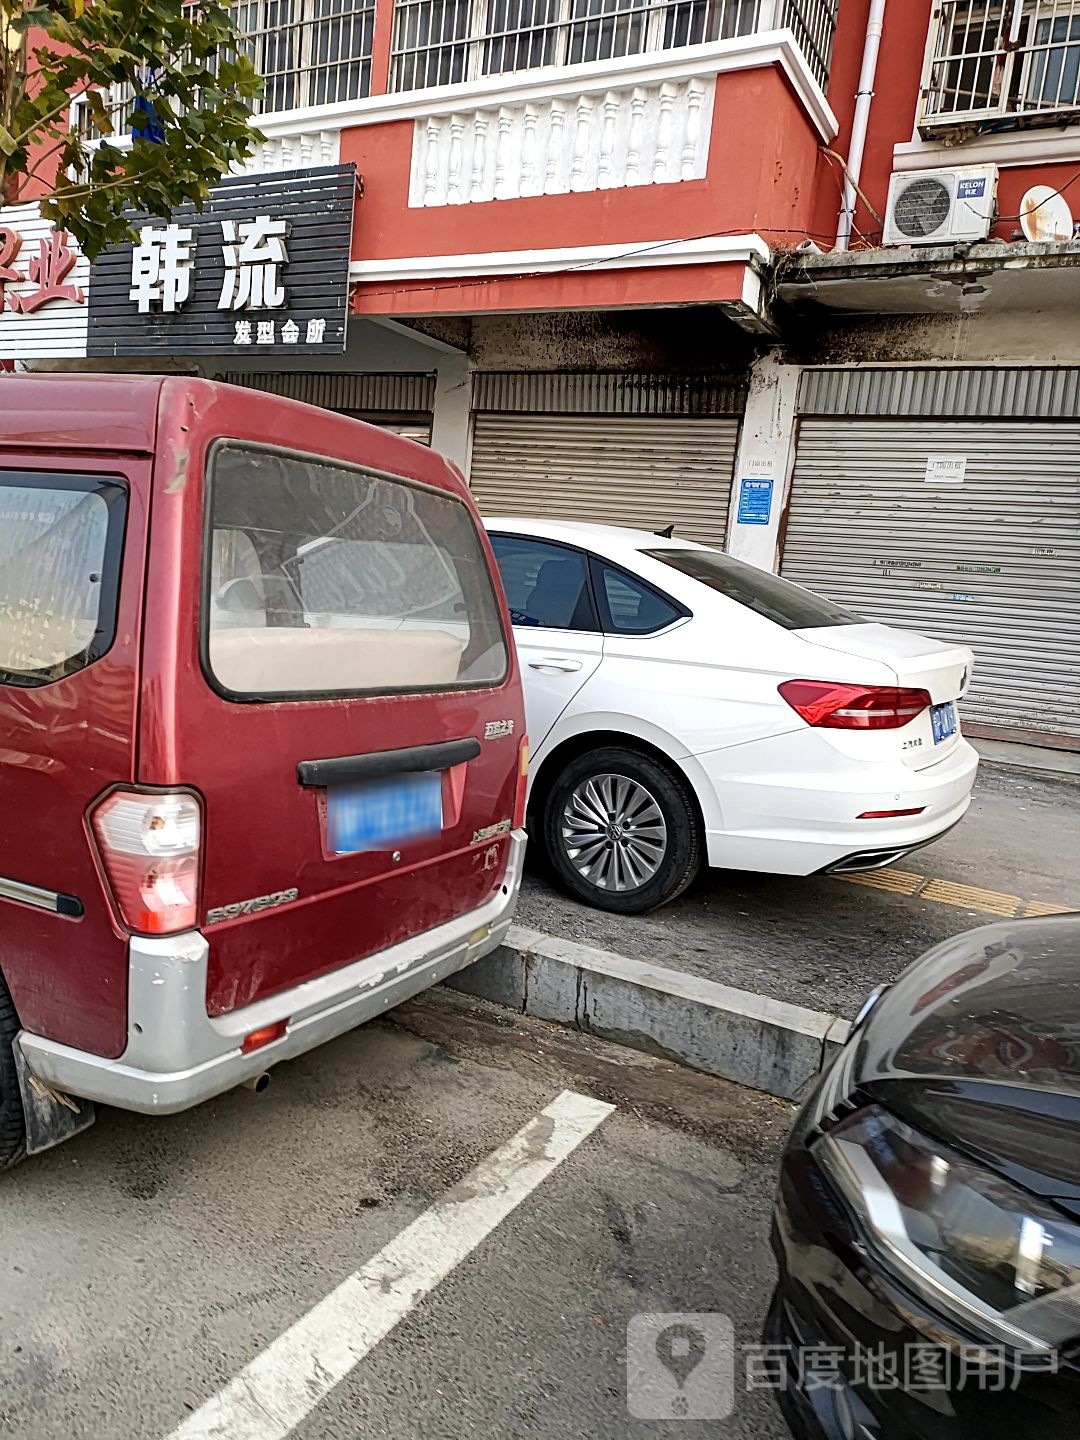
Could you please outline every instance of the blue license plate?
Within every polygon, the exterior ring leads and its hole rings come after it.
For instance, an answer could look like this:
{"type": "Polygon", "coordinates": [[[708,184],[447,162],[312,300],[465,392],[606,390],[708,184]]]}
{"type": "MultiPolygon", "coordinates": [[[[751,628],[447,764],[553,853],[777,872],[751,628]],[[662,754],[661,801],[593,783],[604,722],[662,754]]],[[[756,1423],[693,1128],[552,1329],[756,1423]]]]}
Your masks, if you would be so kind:
{"type": "Polygon", "coordinates": [[[437,835],[442,830],[442,776],[437,771],[327,787],[327,820],[329,847],[333,853],[341,854],[388,849],[409,841],[437,835]]]}
{"type": "Polygon", "coordinates": [[[956,734],[957,724],[955,705],[951,702],[931,706],[931,719],[934,744],[939,744],[956,734]]]}

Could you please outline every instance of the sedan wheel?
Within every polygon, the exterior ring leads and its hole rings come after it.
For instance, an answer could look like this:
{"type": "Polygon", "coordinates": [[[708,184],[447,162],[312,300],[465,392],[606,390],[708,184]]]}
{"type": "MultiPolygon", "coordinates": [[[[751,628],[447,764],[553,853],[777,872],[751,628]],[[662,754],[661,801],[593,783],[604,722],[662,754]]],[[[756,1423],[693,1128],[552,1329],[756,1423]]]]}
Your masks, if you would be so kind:
{"type": "Polygon", "coordinates": [[[685,780],[674,768],[641,753],[609,747],[573,760],[549,789],[543,808],[544,849],[555,872],[570,893],[594,906],[618,913],[639,913],[672,900],[692,881],[701,864],[700,824],[693,797],[685,780]]]}
{"type": "Polygon", "coordinates": [[[667,851],[667,826],[657,800],[644,785],[625,775],[606,773],[583,780],[572,793],[563,810],[562,839],[569,860],[588,883],[602,890],[627,891],[637,889],[655,876],[667,851]]]}

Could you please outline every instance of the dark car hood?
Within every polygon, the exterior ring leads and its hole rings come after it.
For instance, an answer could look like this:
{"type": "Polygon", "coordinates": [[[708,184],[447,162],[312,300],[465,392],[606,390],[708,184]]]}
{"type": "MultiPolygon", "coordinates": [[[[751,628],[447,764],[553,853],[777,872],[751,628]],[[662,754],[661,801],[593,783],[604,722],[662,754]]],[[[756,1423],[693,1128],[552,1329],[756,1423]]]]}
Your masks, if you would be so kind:
{"type": "Polygon", "coordinates": [[[1080,1198],[1080,914],[1000,923],[974,930],[945,943],[911,966],[878,1003],[858,1040],[854,1079],[859,1088],[934,1135],[1007,1170],[1037,1191],[1080,1198]]]}
{"type": "Polygon", "coordinates": [[[859,1075],[862,1080],[909,1077],[971,1078],[1080,1093],[1080,914],[988,925],[950,940],[908,969],[874,1009],[860,1045],[859,1075]]]}

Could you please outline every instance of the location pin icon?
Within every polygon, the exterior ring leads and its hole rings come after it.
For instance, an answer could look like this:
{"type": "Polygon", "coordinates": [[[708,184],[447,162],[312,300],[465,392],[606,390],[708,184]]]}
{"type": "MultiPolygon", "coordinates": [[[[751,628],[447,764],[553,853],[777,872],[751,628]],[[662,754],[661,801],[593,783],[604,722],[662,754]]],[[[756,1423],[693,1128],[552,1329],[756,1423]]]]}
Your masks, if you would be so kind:
{"type": "MultiPolygon", "coordinates": [[[[655,1343],[656,1354],[662,1365],[672,1374],[681,1392],[690,1376],[704,1358],[706,1350],[706,1340],[701,1331],[688,1324],[680,1322],[667,1327],[657,1335],[655,1343]]],[[[687,1401],[681,1393],[676,1400],[673,1411],[678,1414],[686,1414],[687,1401]]]]}

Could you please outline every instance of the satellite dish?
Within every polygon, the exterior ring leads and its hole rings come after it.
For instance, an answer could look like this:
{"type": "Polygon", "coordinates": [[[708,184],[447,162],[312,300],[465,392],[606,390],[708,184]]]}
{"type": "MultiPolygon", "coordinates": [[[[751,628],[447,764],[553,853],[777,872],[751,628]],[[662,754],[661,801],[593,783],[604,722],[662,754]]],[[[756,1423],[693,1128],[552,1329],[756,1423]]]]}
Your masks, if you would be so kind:
{"type": "Polygon", "coordinates": [[[1038,185],[1029,189],[1024,195],[1020,204],[1020,222],[1025,237],[1032,242],[1051,242],[1072,240],[1074,232],[1074,221],[1070,207],[1062,195],[1049,186],[1038,185]]]}

